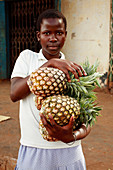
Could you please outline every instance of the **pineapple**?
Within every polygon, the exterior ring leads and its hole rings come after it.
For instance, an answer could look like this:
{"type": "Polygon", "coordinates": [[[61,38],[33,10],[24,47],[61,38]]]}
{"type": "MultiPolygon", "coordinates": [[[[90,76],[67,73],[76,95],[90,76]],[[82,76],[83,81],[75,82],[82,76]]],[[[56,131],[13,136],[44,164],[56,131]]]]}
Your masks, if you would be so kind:
{"type": "MultiPolygon", "coordinates": [[[[73,115],[74,119],[76,120],[80,114],[80,106],[78,102],[73,98],[68,96],[62,95],[52,95],[54,96],[50,96],[45,99],[43,103],[41,108],[40,113],[44,114],[46,118],[48,121],[49,123],[49,116],[47,115],[51,114],[53,117],[56,123],[61,126],[64,126],[68,124],[71,116],[73,115]]],[[[42,122],[40,120],[40,133],[42,134],[43,138],[49,141],[53,140],[56,141],[56,139],[55,138],[51,138],[48,134],[48,133],[44,127],[42,122]]],[[[75,121],[73,128],[74,131],[78,125],[76,125],[76,122],[75,121]]],[[[37,99],[37,96],[36,97],[37,99]]]]}
{"type": "MultiPolygon", "coordinates": [[[[79,127],[82,123],[90,124],[90,125],[94,124],[95,120],[96,120],[96,116],[98,116],[101,109],[95,102],[96,98],[95,94],[93,90],[95,89],[96,85],[100,87],[100,86],[97,79],[102,75],[97,72],[96,73],[97,69],[98,63],[93,64],[95,65],[90,66],[88,61],[83,64],[83,68],[84,68],[87,74],[87,76],[83,77],[79,77],[79,80],[75,79],[74,75],[70,72],[69,73],[71,78],[71,82],[68,82],[66,76],[62,71],[55,68],[50,68],[44,67],[46,68],[40,68],[31,74],[29,79],[28,82],[29,87],[32,93],[35,94],[35,104],[37,108],[37,109],[42,110],[40,112],[44,114],[49,122],[49,119],[48,114],[52,114],[53,117],[57,124],[61,126],[65,126],[68,123],[71,116],[74,115],[75,119],[75,124],[74,122],[73,130],[74,130],[79,127]]],[[[40,124],[40,132],[42,135],[44,139],[51,141],[56,141],[56,139],[49,136],[47,131],[42,122],[40,121],[39,126],[40,124]]]]}
{"type": "Polygon", "coordinates": [[[31,74],[29,79],[27,83],[28,83],[30,89],[33,94],[38,95],[44,97],[45,97],[56,94],[61,94],[66,90],[67,86],[66,81],[67,83],[66,75],[60,70],[55,68],[47,67],[43,67],[45,68],[40,68],[31,74]]]}

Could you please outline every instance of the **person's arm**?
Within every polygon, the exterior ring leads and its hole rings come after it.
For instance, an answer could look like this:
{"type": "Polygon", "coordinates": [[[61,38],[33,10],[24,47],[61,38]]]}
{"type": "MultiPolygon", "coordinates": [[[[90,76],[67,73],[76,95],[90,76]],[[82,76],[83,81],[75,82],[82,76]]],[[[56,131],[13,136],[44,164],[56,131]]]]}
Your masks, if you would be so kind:
{"type": "Polygon", "coordinates": [[[89,124],[87,128],[85,124],[82,124],[80,128],[75,131],[74,132],[76,136],[76,140],[79,140],[84,138],[90,133],[91,129],[90,125],[89,124]]]}
{"type": "MultiPolygon", "coordinates": [[[[47,120],[43,114],[40,114],[41,120],[48,132],[50,136],[55,138],[65,143],[69,143],[75,141],[75,139],[73,135],[73,124],[74,122],[73,115],[70,119],[70,121],[68,125],[62,127],[56,124],[52,116],[53,115],[49,115],[50,121],[50,123],[47,122],[47,120]]],[[[91,128],[89,125],[87,128],[85,124],[82,124],[80,128],[78,130],[74,131],[74,132],[76,136],[76,140],[79,140],[85,138],[90,132],[91,128]]]]}
{"type": "Polygon", "coordinates": [[[13,102],[15,102],[26,97],[26,96],[30,94],[30,90],[27,84],[27,81],[29,77],[28,75],[26,78],[16,77],[12,78],[11,81],[11,86],[10,97],[13,102]]]}

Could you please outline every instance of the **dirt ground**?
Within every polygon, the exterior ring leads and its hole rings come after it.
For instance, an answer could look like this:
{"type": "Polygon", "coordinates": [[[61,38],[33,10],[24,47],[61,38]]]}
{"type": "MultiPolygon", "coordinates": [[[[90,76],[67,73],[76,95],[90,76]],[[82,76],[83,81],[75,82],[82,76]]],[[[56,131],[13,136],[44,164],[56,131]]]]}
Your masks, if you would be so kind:
{"type": "MultiPolygon", "coordinates": [[[[98,116],[96,124],[93,127],[91,133],[86,138],[82,140],[82,144],[85,157],[86,160],[87,170],[113,170],[113,119],[113,95],[109,93],[105,90],[101,91],[103,90],[97,92],[98,101],[99,103],[103,108],[101,112],[102,116],[98,116]]],[[[10,82],[7,80],[3,80],[5,81],[0,81],[0,115],[9,116],[12,118],[10,120],[4,121],[0,123],[0,157],[9,156],[7,157],[13,158],[17,158],[19,143],[20,133],[18,116],[19,104],[18,102],[16,103],[11,102],[9,95],[10,91],[10,82]]]]}

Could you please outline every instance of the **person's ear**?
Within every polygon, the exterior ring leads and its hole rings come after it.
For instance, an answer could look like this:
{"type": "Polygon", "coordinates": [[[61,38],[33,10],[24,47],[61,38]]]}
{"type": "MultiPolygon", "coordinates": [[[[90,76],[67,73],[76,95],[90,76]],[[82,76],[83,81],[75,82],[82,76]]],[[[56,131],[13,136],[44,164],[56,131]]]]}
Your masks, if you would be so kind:
{"type": "Polygon", "coordinates": [[[38,41],[40,41],[40,32],[38,31],[36,31],[36,36],[38,41]]]}

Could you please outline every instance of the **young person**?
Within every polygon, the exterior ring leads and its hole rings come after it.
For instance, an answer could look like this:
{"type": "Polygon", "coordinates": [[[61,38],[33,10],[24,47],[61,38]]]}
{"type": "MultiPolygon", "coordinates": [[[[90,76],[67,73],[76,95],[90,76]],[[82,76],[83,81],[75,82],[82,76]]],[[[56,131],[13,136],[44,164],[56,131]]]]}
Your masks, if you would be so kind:
{"type": "Polygon", "coordinates": [[[75,131],[74,136],[73,133],[72,128],[74,120],[71,116],[69,124],[63,127],[57,125],[54,120],[50,114],[50,120],[51,126],[43,115],[39,115],[39,111],[36,109],[35,104],[33,100],[33,95],[30,91],[27,82],[30,74],[35,70],[40,67],[52,67],[57,68],[61,70],[66,74],[68,81],[70,81],[70,77],[67,71],[71,71],[77,79],[79,76],[86,75],[86,74],[82,67],[72,62],[65,60],[64,54],[60,51],[63,46],[66,39],[67,32],[66,29],[66,18],[58,10],[50,9],[43,12],[39,17],[37,21],[37,39],[40,43],[42,48],[39,53],[37,53],[27,49],[21,52],[15,64],[11,77],[11,92],[10,96],[12,101],[15,102],[20,100],[20,124],[21,132],[20,147],[18,155],[17,165],[14,170],[85,170],[86,168],[85,161],[81,146],[81,139],[87,136],[90,131],[90,127],[86,128],[84,123],[79,129],[75,131]],[[39,131],[39,122],[40,118],[51,136],[56,138],[59,140],[56,142],[50,142],[43,139],[39,131]]]}

